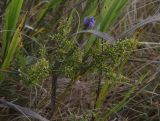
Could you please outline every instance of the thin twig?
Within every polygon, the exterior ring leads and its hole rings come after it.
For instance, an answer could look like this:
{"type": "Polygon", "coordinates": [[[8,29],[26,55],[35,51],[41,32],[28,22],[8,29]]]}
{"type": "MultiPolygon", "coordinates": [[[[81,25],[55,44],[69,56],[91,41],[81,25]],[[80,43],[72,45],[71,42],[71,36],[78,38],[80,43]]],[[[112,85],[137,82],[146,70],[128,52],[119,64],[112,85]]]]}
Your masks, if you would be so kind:
{"type": "Polygon", "coordinates": [[[160,61],[151,60],[147,60],[137,59],[128,59],[128,61],[133,62],[148,63],[160,64],[160,61]]]}

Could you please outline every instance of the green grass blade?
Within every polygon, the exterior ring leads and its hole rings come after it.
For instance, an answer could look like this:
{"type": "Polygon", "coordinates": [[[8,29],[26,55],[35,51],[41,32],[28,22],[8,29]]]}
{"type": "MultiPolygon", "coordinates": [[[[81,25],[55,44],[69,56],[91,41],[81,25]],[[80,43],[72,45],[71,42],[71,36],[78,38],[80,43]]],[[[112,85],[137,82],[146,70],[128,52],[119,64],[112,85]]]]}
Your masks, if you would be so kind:
{"type": "Polygon", "coordinates": [[[62,0],[52,0],[47,4],[46,4],[44,8],[39,12],[36,23],[42,22],[41,21],[45,16],[50,9],[55,8],[60,4],[62,0]]]}
{"type": "Polygon", "coordinates": [[[124,7],[128,1],[129,0],[113,0],[112,2],[110,1],[106,1],[105,6],[105,7],[110,4],[110,7],[105,10],[104,8],[103,12],[106,13],[105,17],[103,19],[100,23],[100,31],[107,31],[109,28],[115,21],[122,11],[124,7]]]}
{"type": "MultiPolygon", "coordinates": [[[[2,65],[1,68],[3,70],[7,69],[10,65],[16,52],[19,48],[18,46],[20,43],[22,39],[21,36],[21,31],[25,22],[26,16],[26,14],[22,19],[21,23],[19,25],[16,30],[14,34],[11,42],[9,46],[6,51],[6,56],[2,65]]],[[[0,76],[0,80],[4,79],[3,78],[3,74],[1,72],[0,76]]]]}
{"type": "Polygon", "coordinates": [[[96,13],[97,5],[97,0],[88,0],[86,4],[88,4],[86,6],[83,14],[82,17],[83,18],[87,16],[92,16],[96,13]]]}
{"type": "MultiPolygon", "coordinates": [[[[23,2],[23,0],[12,0],[8,6],[5,12],[4,17],[4,25],[3,29],[6,30],[14,30],[16,29],[16,25],[19,17],[23,2]]],[[[4,31],[3,35],[2,48],[2,57],[3,61],[6,55],[6,51],[8,48],[9,44],[11,40],[12,32],[10,31],[4,31]]]]}
{"type": "Polygon", "coordinates": [[[103,86],[102,87],[102,88],[100,92],[99,97],[96,103],[96,109],[102,108],[100,107],[102,106],[106,96],[107,96],[109,92],[108,93],[109,85],[109,80],[106,80],[103,86]]]}

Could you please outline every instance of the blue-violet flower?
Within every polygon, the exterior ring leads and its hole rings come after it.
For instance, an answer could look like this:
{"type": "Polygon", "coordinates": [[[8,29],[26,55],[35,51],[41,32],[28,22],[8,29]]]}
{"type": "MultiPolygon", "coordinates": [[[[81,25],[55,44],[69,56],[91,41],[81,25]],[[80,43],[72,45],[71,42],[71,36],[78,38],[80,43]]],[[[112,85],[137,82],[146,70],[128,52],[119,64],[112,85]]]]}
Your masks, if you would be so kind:
{"type": "Polygon", "coordinates": [[[85,17],[83,23],[84,26],[90,29],[94,29],[93,28],[95,24],[95,20],[94,17],[85,17]]]}

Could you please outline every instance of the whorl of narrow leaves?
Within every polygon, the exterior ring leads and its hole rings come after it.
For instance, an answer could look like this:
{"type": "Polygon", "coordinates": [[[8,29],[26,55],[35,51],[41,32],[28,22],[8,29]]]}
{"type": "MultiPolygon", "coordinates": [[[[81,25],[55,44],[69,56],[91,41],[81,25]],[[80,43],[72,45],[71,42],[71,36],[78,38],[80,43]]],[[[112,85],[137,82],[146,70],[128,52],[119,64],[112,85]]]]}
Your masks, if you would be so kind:
{"type": "Polygon", "coordinates": [[[93,53],[94,61],[95,59],[94,66],[100,68],[101,68],[101,63],[103,63],[104,67],[105,70],[106,66],[109,67],[120,64],[121,62],[127,60],[125,59],[129,59],[127,57],[131,54],[132,50],[133,50],[137,47],[138,43],[138,41],[134,39],[128,39],[124,40],[120,40],[115,43],[115,45],[111,45],[107,43],[105,43],[104,42],[103,47],[104,48],[103,53],[100,47],[99,45],[98,47],[98,40],[96,46],[94,47],[93,48],[91,52],[93,53]]]}
{"type": "Polygon", "coordinates": [[[51,37],[55,44],[56,48],[56,57],[58,57],[62,59],[63,59],[65,54],[69,51],[74,44],[74,41],[69,38],[69,34],[71,30],[71,26],[72,20],[73,19],[71,15],[70,17],[69,17],[65,19],[60,21],[57,33],[52,35],[51,37]]]}
{"type": "Polygon", "coordinates": [[[37,84],[42,81],[42,80],[47,78],[48,77],[50,72],[49,63],[45,58],[43,58],[39,60],[34,64],[30,66],[32,67],[28,68],[28,66],[22,68],[21,67],[19,71],[20,73],[21,78],[23,82],[24,83],[28,85],[32,85],[37,84]]]}
{"type": "Polygon", "coordinates": [[[135,49],[136,46],[137,48],[138,42],[139,41],[132,39],[128,39],[124,40],[119,40],[112,48],[112,46],[108,44],[107,43],[105,48],[106,54],[104,55],[110,59],[111,63],[116,64],[117,64],[124,59],[127,59],[127,55],[130,54],[133,49],[135,49]]]}

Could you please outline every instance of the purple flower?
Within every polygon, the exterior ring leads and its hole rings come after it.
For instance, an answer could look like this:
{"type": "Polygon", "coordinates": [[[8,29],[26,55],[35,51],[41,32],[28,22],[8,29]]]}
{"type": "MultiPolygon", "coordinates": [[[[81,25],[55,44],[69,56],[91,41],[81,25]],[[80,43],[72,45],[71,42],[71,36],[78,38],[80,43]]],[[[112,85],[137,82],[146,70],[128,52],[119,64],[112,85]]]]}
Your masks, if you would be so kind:
{"type": "Polygon", "coordinates": [[[94,25],[95,25],[95,21],[94,17],[85,17],[83,23],[84,26],[90,28],[88,29],[93,29],[94,25]]]}
{"type": "Polygon", "coordinates": [[[89,21],[89,17],[85,17],[83,23],[84,26],[88,26],[89,21]]]}

